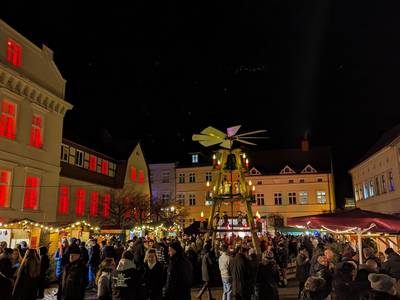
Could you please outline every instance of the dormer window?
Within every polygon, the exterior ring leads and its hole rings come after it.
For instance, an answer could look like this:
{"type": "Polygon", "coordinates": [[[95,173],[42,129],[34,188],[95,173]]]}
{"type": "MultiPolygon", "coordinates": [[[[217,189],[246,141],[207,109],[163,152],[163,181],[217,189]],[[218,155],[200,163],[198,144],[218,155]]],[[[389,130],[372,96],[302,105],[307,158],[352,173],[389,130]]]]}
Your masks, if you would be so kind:
{"type": "Polygon", "coordinates": [[[7,46],[7,61],[17,67],[20,67],[21,65],[22,47],[12,39],[8,39],[7,46]]]}
{"type": "Polygon", "coordinates": [[[198,154],[192,154],[192,163],[198,163],[198,154]]]}

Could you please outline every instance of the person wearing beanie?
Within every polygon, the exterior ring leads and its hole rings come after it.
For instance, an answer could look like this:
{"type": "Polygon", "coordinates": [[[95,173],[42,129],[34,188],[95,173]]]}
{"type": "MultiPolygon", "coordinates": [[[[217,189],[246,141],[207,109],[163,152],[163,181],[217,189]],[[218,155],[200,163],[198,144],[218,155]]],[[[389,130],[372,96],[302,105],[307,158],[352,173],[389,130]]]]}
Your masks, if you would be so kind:
{"type": "Polygon", "coordinates": [[[64,268],[62,278],[62,300],[83,300],[85,295],[85,290],[88,283],[88,272],[87,268],[80,259],[81,253],[79,246],[75,242],[68,247],[69,253],[69,263],[64,268]]]}
{"type": "Polygon", "coordinates": [[[168,252],[170,257],[169,262],[167,273],[167,277],[166,282],[163,288],[163,299],[168,300],[190,300],[191,298],[190,289],[192,284],[193,270],[192,265],[184,256],[183,249],[179,241],[174,241],[169,245],[168,252]]]}
{"type": "Polygon", "coordinates": [[[381,268],[383,272],[394,278],[398,280],[400,279],[400,255],[395,252],[392,248],[388,248],[384,251],[387,256],[387,261],[383,263],[381,268]]]}
{"type": "Polygon", "coordinates": [[[390,275],[373,273],[368,275],[368,280],[370,281],[372,290],[369,293],[369,299],[379,300],[381,299],[390,300],[394,299],[398,299],[396,296],[397,292],[395,287],[396,283],[396,279],[389,276],[390,275]]]}

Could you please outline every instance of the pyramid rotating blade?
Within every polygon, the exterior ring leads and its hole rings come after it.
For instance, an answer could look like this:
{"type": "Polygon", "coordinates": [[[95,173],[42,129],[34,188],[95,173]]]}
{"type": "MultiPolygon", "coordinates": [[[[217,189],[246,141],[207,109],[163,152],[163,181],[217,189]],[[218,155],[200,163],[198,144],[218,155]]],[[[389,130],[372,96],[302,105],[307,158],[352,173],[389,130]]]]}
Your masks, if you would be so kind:
{"type": "Polygon", "coordinates": [[[253,145],[257,145],[257,144],[250,142],[240,139],[236,138],[238,139],[234,139],[237,141],[245,144],[253,145]]]}
{"type": "Polygon", "coordinates": [[[240,139],[269,139],[269,137],[252,137],[242,136],[244,137],[240,137],[240,139]]]}
{"type": "Polygon", "coordinates": [[[262,132],[267,132],[267,130],[257,130],[255,131],[248,132],[241,134],[235,136],[237,137],[248,136],[253,134],[264,133],[262,132]]]}
{"type": "Polygon", "coordinates": [[[226,138],[226,134],[223,132],[211,126],[210,126],[206,128],[200,133],[203,134],[208,135],[213,137],[217,137],[221,139],[222,139],[226,138]]]}
{"type": "Polygon", "coordinates": [[[219,142],[220,144],[222,140],[220,139],[210,139],[208,140],[203,140],[199,141],[200,144],[206,147],[207,147],[218,144],[219,142]]]}
{"type": "Polygon", "coordinates": [[[230,137],[234,136],[238,131],[241,127],[241,125],[236,125],[238,126],[234,126],[227,128],[227,136],[230,137]]]}
{"type": "Polygon", "coordinates": [[[192,140],[195,141],[197,141],[208,140],[210,137],[206,135],[200,134],[193,134],[192,136],[192,140]]]}

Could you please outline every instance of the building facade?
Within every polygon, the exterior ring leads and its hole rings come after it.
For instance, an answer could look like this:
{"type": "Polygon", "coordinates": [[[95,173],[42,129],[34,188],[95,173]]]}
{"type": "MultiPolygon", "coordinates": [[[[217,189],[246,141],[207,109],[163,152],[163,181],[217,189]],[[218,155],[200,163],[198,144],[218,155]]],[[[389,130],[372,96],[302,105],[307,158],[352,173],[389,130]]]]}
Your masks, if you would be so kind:
{"type": "Polygon", "coordinates": [[[357,165],[352,168],[349,172],[352,178],[354,197],[356,202],[356,206],[362,209],[386,213],[396,213],[400,212],[400,166],[400,126],[397,126],[383,135],[380,139],[360,161],[357,165]]]}
{"type": "MultiPolygon", "coordinates": [[[[263,218],[281,219],[281,225],[285,224],[288,217],[311,215],[329,212],[335,210],[334,181],[331,164],[331,156],[329,148],[321,148],[309,149],[308,144],[304,144],[302,149],[277,150],[253,152],[249,154],[251,168],[246,176],[246,181],[251,181],[255,188],[255,203],[252,207],[254,216],[258,213],[263,218]]],[[[204,220],[209,216],[211,207],[206,200],[206,195],[209,190],[207,186],[207,180],[212,187],[217,174],[213,170],[211,164],[205,160],[203,164],[200,160],[191,164],[179,165],[176,169],[176,197],[185,206],[185,214],[184,225],[188,226],[194,221],[204,220]]],[[[229,216],[236,217],[239,211],[244,211],[244,207],[237,203],[233,206],[227,204],[221,208],[220,215],[226,211],[229,216]]]]}
{"type": "Polygon", "coordinates": [[[43,222],[51,222],[56,220],[57,214],[57,208],[54,201],[58,196],[58,191],[60,168],[60,146],[62,138],[63,120],[66,112],[73,106],[64,100],[66,83],[53,60],[53,52],[44,45],[39,48],[0,19],[0,95],[1,107],[0,130],[0,223],[4,220],[25,218],[43,222]]]}
{"type": "Polygon", "coordinates": [[[168,204],[171,200],[175,200],[176,191],[175,176],[175,171],[176,163],[155,163],[153,164],[149,164],[150,176],[150,181],[152,197],[152,202],[159,201],[164,204],[168,204]]]}
{"type": "Polygon", "coordinates": [[[66,223],[81,219],[96,223],[106,223],[112,213],[112,207],[115,201],[114,197],[118,190],[123,190],[141,195],[150,201],[150,195],[149,172],[140,143],[131,146],[126,155],[126,159],[113,158],[109,155],[104,154],[65,139],[64,138],[61,147],[61,169],[60,184],[58,193],[57,220],[60,223],[66,223]]]}

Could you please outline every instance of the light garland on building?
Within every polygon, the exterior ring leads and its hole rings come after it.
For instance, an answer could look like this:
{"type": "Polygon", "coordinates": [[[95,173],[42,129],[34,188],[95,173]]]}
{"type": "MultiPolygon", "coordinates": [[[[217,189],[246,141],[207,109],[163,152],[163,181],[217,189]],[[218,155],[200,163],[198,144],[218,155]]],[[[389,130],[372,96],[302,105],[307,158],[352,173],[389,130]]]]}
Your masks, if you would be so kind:
{"type": "Polygon", "coordinates": [[[51,233],[57,232],[61,232],[76,229],[83,226],[88,227],[90,230],[97,231],[101,229],[99,227],[95,227],[88,223],[84,220],[73,223],[71,223],[68,225],[59,227],[55,226],[51,226],[44,224],[27,220],[21,220],[21,221],[10,223],[0,223],[0,228],[5,229],[20,229],[21,227],[25,230],[30,229],[42,229],[51,233]]]}

